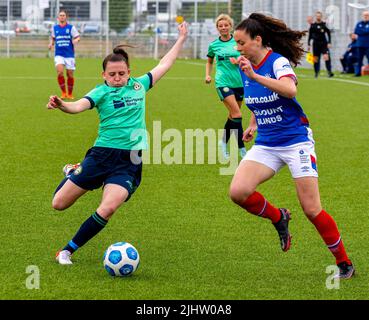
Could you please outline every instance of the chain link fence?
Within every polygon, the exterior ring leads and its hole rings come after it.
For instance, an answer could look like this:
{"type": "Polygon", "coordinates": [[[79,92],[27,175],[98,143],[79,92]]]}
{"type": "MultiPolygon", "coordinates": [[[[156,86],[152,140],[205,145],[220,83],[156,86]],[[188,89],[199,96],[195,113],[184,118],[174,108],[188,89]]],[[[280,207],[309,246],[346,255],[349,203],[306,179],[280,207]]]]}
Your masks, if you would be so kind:
{"type": "MultiPolygon", "coordinates": [[[[48,50],[51,28],[57,21],[57,15],[60,9],[66,9],[69,15],[68,22],[76,26],[81,35],[81,40],[76,49],[77,57],[103,57],[117,44],[124,43],[136,46],[129,51],[136,57],[150,57],[159,58],[169,49],[176,39],[178,22],[184,19],[189,23],[190,36],[180,57],[185,58],[206,58],[208,44],[218,36],[214,23],[216,17],[221,13],[229,13],[237,23],[253,12],[262,12],[284,20],[289,27],[300,30],[308,30],[307,16],[313,16],[317,10],[322,12],[325,20],[332,31],[332,47],[331,52],[334,69],[340,69],[339,58],[344,52],[349,42],[349,33],[353,31],[356,23],[361,19],[361,13],[364,8],[369,7],[369,0],[291,0],[167,0],[163,1],[131,0],[0,0],[0,57],[49,57],[54,54],[48,50]]],[[[302,66],[310,66],[304,62],[302,66]]]]}

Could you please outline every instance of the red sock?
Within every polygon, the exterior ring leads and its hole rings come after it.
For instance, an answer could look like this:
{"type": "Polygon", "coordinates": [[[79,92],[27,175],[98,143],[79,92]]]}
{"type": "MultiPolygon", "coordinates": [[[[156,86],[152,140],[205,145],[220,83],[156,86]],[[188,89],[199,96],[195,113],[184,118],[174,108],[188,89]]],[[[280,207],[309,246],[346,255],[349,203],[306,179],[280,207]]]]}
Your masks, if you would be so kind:
{"type": "Polygon", "coordinates": [[[68,77],[67,79],[68,91],[69,95],[72,95],[74,83],[74,78],[72,77],[68,77]]]}
{"type": "Polygon", "coordinates": [[[57,80],[59,84],[59,86],[62,92],[65,93],[66,93],[65,79],[63,75],[59,75],[57,78],[57,80]]]}
{"type": "Polygon", "coordinates": [[[338,264],[345,261],[351,263],[347,255],[339,232],[336,224],[333,218],[326,212],[323,209],[311,222],[313,223],[323,239],[326,244],[328,248],[336,258],[336,263],[338,264]]]}
{"type": "Polygon", "coordinates": [[[279,221],[281,217],[281,213],[278,208],[276,208],[269,203],[261,194],[255,191],[255,192],[248,197],[240,206],[245,209],[249,212],[253,214],[261,217],[270,219],[273,223],[275,223],[279,221]]]}

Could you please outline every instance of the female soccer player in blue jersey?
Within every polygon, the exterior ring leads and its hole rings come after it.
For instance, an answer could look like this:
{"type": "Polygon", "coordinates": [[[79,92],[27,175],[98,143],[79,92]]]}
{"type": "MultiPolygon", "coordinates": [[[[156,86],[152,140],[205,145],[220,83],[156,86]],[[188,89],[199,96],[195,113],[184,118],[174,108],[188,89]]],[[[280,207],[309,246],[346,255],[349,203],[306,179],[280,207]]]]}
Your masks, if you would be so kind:
{"type": "Polygon", "coordinates": [[[147,143],[145,119],[145,96],[147,91],[161,79],[174,63],[187,37],[187,24],[183,23],[178,27],[179,36],[176,42],[155,68],[143,76],[136,78],[131,77],[127,53],[119,46],[114,49],[112,54],[108,55],[103,62],[103,78],[105,82],[86,94],[85,97],[75,102],[66,102],[55,96],[51,96],[47,105],[48,109],[59,109],[64,112],[75,114],[94,108],[99,112],[100,122],[98,136],[93,147],[89,149],[83,161],[80,165],[68,168],[65,178],[56,189],[52,203],[53,208],[57,210],[63,210],[73,205],[75,201],[89,190],[97,189],[103,185],[103,193],[101,202],[95,213],[84,222],[76,234],[56,256],[56,260],[61,264],[72,264],[71,255],[104,228],[110,218],[121,205],[130,198],[140,184],[142,167],[141,150],[147,148],[147,143]]]}
{"type": "Polygon", "coordinates": [[[329,249],[335,257],[339,270],[339,278],[351,278],[354,273],[354,268],[347,255],[336,224],[332,217],[321,206],[318,184],[318,177],[316,157],[312,132],[307,118],[295,97],[297,93],[297,78],[290,64],[298,65],[304,51],[300,41],[305,33],[289,29],[283,21],[260,14],[253,13],[236,27],[234,35],[241,57],[232,61],[238,64],[242,72],[245,94],[245,101],[252,114],[249,126],[244,133],[244,141],[251,141],[256,131],[257,135],[254,146],[249,150],[237,169],[230,187],[230,197],[237,204],[252,214],[271,220],[279,234],[282,251],[290,250],[291,238],[288,228],[290,217],[290,210],[274,207],[255,189],[262,183],[273,177],[284,165],[288,166],[295,183],[298,198],[305,214],[314,225],[329,249]]]}
{"type": "Polygon", "coordinates": [[[52,30],[51,39],[49,46],[49,51],[55,44],[55,55],[54,60],[57,73],[57,81],[62,92],[61,97],[63,99],[74,99],[73,94],[75,62],[75,45],[80,41],[80,37],[79,33],[75,27],[67,22],[67,13],[63,8],[58,15],[59,24],[54,25],[52,30]],[[66,69],[67,79],[67,87],[64,76],[64,68],[66,69]]]}
{"type": "Polygon", "coordinates": [[[221,13],[216,20],[216,27],[219,33],[219,38],[213,41],[209,46],[207,55],[208,59],[206,65],[206,76],[205,83],[210,84],[212,80],[211,76],[214,60],[216,60],[216,65],[215,86],[220,99],[224,104],[228,111],[228,117],[224,127],[224,133],[222,141],[220,142],[224,158],[229,158],[229,153],[227,149],[227,144],[232,132],[236,133],[239,151],[242,158],[247,153],[242,138],[243,131],[242,124],[242,115],[240,110],[243,98],[243,86],[238,67],[231,63],[229,59],[232,57],[240,57],[239,52],[235,49],[236,43],[231,33],[233,29],[233,21],[230,16],[221,13]]]}

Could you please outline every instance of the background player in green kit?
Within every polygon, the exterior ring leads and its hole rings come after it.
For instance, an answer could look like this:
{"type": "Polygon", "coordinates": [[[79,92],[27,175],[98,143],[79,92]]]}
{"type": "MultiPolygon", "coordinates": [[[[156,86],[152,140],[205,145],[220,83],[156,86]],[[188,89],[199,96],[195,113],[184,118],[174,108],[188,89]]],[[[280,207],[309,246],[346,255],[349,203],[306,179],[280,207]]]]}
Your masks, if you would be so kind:
{"type": "Polygon", "coordinates": [[[128,200],[140,184],[142,171],[141,150],[147,148],[147,143],[145,119],[145,94],[173,65],[187,37],[187,24],[183,23],[178,27],[179,36],[175,44],[154,69],[142,76],[137,78],[130,77],[128,54],[119,46],[113,49],[113,53],[104,58],[102,75],[106,83],[96,87],[83,98],[75,102],[65,102],[56,96],[51,96],[47,105],[47,109],[58,109],[67,113],[79,113],[95,107],[99,115],[100,121],[98,136],[93,147],[89,149],[81,165],[69,167],[65,172],[66,176],[57,188],[52,201],[53,208],[57,210],[63,210],[71,206],[75,201],[89,190],[97,189],[103,185],[103,194],[101,202],[95,213],[85,221],[75,235],[62,250],[57,253],[56,260],[61,264],[72,264],[71,255],[104,228],[110,218],[123,203],[128,200]]]}
{"type": "Polygon", "coordinates": [[[224,127],[224,133],[222,141],[220,142],[224,158],[229,158],[229,154],[227,150],[227,146],[231,133],[235,132],[237,136],[238,147],[242,158],[247,153],[242,140],[243,133],[242,122],[241,106],[244,95],[244,91],[242,81],[238,67],[231,63],[229,59],[232,57],[237,58],[240,54],[235,48],[237,45],[231,33],[233,26],[233,21],[230,16],[221,13],[216,20],[216,26],[220,36],[209,45],[208,50],[206,68],[206,77],[205,81],[207,84],[211,83],[211,75],[214,59],[216,59],[216,68],[215,83],[217,92],[221,100],[228,110],[228,117],[224,127]]]}

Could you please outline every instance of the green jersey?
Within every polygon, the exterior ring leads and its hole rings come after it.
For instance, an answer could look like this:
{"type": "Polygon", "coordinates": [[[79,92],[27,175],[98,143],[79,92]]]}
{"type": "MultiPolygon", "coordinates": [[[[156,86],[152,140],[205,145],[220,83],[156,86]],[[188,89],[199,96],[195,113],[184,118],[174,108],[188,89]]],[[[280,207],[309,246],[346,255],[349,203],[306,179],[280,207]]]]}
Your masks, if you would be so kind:
{"type": "Polygon", "coordinates": [[[145,117],[145,100],[146,92],[152,87],[152,75],[149,73],[138,78],[130,78],[125,86],[121,87],[111,87],[106,84],[99,85],[84,97],[91,102],[91,108],[96,107],[100,119],[100,123],[98,131],[98,136],[95,142],[94,146],[105,147],[129,150],[136,150],[147,149],[147,141],[145,117]]]}
{"type": "Polygon", "coordinates": [[[237,44],[232,35],[231,40],[225,41],[221,40],[220,37],[212,42],[209,46],[207,56],[210,58],[216,58],[216,66],[215,87],[227,87],[234,88],[243,87],[242,81],[238,66],[231,63],[229,58],[233,57],[236,58],[240,56],[240,54],[235,48],[237,44]]]}

